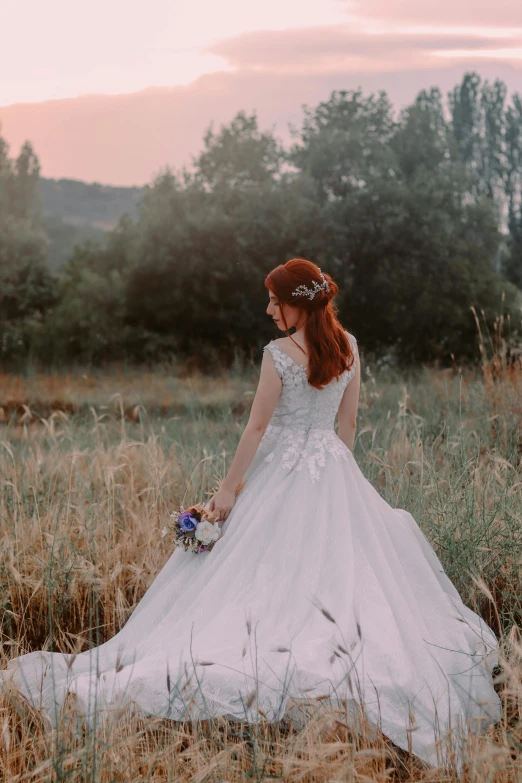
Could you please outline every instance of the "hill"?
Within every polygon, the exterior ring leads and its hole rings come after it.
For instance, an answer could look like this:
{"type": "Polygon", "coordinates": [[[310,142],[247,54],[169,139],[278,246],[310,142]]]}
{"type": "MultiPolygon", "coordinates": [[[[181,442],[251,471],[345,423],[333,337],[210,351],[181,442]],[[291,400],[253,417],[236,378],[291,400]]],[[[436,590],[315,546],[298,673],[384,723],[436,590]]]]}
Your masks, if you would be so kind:
{"type": "Polygon", "coordinates": [[[41,178],[38,184],[38,194],[39,208],[43,215],[43,225],[49,240],[47,255],[47,265],[54,271],[59,270],[71,255],[75,245],[91,239],[103,242],[106,232],[114,228],[122,216],[126,213],[134,217],[144,188],[136,187],[120,187],[84,182],[72,179],[61,179],[41,178]]]}
{"type": "Polygon", "coordinates": [[[57,179],[41,178],[38,187],[38,194],[42,211],[45,216],[59,217],[66,223],[77,227],[86,226],[106,231],[115,227],[120,217],[127,212],[133,217],[144,189],[140,187],[119,187],[94,183],[88,183],[72,179],[57,179]]]}

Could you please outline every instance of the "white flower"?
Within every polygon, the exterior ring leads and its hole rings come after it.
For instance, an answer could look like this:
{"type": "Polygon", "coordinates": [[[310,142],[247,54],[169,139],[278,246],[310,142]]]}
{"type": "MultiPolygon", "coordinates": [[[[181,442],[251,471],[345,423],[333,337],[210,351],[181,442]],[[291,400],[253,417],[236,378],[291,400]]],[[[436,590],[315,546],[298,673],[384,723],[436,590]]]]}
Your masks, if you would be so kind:
{"type": "Polygon", "coordinates": [[[197,526],[195,532],[195,536],[203,545],[207,545],[216,540],[220,537],[220,532],[216,526],[208,520],[202,520],[197,526]]]}
{"type": "Polygon", "coordinates": [[[161,531],[161,537],[164,538],[168,531],[166,527],[162,527],[164,528],[161,531]]]}

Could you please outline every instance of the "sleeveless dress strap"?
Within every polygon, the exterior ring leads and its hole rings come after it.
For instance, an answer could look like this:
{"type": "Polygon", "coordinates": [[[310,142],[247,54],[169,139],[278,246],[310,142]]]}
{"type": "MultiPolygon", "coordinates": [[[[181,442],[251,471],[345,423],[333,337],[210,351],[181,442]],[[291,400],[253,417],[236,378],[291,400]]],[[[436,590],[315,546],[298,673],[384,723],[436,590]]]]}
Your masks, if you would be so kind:
{"type": "Polygon", "coordinates": [[[289,356],[279,349],[274,343],[275,342],[271,342],[263,347],[263,351],[267,350],[272,356],[277,373],[282,379],[284,371],[292,362],[289,356]]]}

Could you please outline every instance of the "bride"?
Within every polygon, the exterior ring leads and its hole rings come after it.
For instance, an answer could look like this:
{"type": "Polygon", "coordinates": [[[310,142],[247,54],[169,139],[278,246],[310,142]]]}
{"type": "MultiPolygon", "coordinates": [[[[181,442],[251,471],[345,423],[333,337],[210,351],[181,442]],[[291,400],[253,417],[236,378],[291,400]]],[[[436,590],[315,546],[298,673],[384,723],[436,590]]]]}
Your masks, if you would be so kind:
{"type": "Polygon", "coordinates": [[[454,739],[457,748],[468,730],[479,732],[501,718],[501,704],[492,684],[492,671],[498,660],[498,639],[485,622],[465,604],[412,516],[405,510],[392,508],[362,474],[353,456],[361,370],[356,338],[341,328],[332,301],[338,290],[332,278],[308,260],[294,259],[274,269],[265,280],[269,296],[267,312],[286,336],[265,345],[259,383],[249,418],[229,470],[210,506],[223,524],[221,537],[210,552],[197,554],[176,549],[120,631],[108,642],[76,655],[36,651],[11,660],[0,681],[9,681],[56,726],[67,694],[72,693],[88,720],[130,707],[163,718],[195,720],[221,715],[240,721],[279,720],[301,705],[326,697],[356,729],[361,715],[400,747],[411,751],[429,764],[445,763],[443,739],[454,739]]]}

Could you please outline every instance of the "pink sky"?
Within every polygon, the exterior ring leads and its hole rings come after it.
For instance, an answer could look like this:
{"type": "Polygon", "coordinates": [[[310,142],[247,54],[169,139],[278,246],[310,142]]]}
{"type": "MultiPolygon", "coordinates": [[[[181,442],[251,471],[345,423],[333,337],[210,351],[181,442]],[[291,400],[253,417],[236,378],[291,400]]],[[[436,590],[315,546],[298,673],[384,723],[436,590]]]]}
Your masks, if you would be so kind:
{"type": "Polygon", "coordinates": [[[511,91],[522,91],[522,0],[358,0],[266,0],[256,4],[235,0],[150,0],[145,4],[120,0],[93,0],[81,6],[62,0],[34,4],[27,19],[27,4],[9,0],[2,12],[3,29],[9,31],[0,48],[0,70],[5,77],[0,82],[0,130],[15,152],[27,137],[34,143],[45,176],[77,178],[116,184],[143,184],[167,164],[177,167],[190,162],[210,121],[227,122],[238,109],[257,110],[262,126],[274,127],[284,138],[288,121],[298,122],[303,102],[312,105],[336,89],[386,90],[398,108],[413,99],[420,88],[438,85],[445,91],[459,81],[465,70],[477,70],[487,79],[501,78],[511,91]]]}

